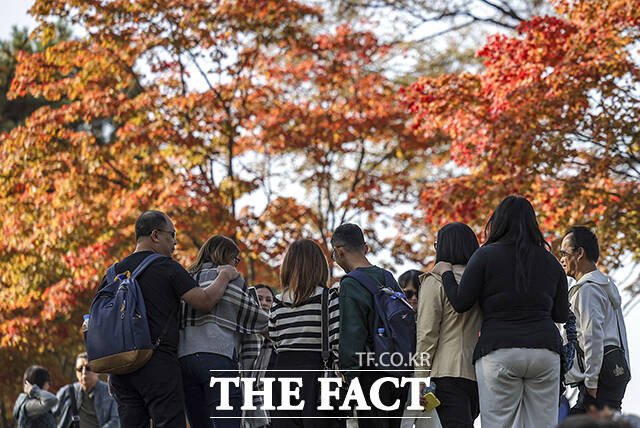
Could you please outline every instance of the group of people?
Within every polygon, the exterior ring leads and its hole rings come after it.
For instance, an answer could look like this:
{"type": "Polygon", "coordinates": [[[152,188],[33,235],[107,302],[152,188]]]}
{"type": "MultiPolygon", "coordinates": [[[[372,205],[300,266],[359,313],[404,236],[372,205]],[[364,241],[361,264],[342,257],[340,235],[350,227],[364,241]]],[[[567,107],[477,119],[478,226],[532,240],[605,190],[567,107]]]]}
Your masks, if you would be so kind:
{"type": "Polygon", "coordinates": [[[51,380],[50,373],[43,367],[36,365],[28,367],[24,374],[23,381],[24,388],[15,403],[13,413],[19,428],[76,428],[80,427],[103,428],[120,428],[120,422],[116,402],[110,393],[107,384],[99,379],[99,375],[91,370],[86,352],[77,355],[75,361],[75,371],[78,382],[64,386],[55,395],[49,391],[51,380]]]}
{"type": "MultiPolygon", "coordinates": [[[[363,232],[356,224],[340,224],[331,237],[331,259],[348,275],[331,288],[329,262],[320,246],[308,238],[296,241],[287,248],[280,269],[280,294],[276,296],[267,285],[248,287],[236,268],[241,259],[239,246],[229,237],[214,236],[207,240],[188,270],[170,257],[176,245],[174,223],[160,211],[146,211],[136,220],[136,250],[114,266],[118,274],[135,269],[149,254],[158,253],[167,256],[154,262],[138,277],[153,339],[161,343],[145,366],[129,374],[111,375],[108,383],[117,403],[117,411],[104,412],[106,385],[97,379],[63,388],[56,397],[46,391],[49,377],[25,373],[25,391],[14,405],[16,418],[48,418],[50,427],[55,414],[66,420],[79,413],[81,426],[107,426],[114,414],[123,427],[148,426],[151,419],[154,427],[185,427],[185,413],[191,427],[235,427],[246,426],[299,427],[342,426],[353,417],[361,428],[412,426],[471,427],[480,414],[483,427],[556,427],[563,385],[578,386],[580,393],[572,413],[585,413],[592,405],[619,410],[630,375],[629,354],[620,296],[612,279],[597,269],[599,250],[596,235],[586,227],[574,226],[564,235],[558,261],[540,231],[532,205],[524,197],[507,196],[493,212],[485,228],[486,241],[481,247],[473,230],[463,223],[448,223],[437,232],[435,265],[429,272],[407,271],[395,281],[387,271],[370,263],[363,232]],[[379,396],[384,405],[400,401],[396,411],[380,410],[366,399],[370,409],[339,414],[317,410],[320,391],[315,378],[330,365],[341,373],[347,385],[356,378],[366,392],[385,374],[362,356],[373,350],[380,308],[371,292],[357,279],[360,274],[408,302],[416,310],[416,354],[429,357],[416,359],[415,376],[430,377],[440,404],[430,419],[405,412],[409,388],[380,387],[379,396]],[[242,414],[242,386],[231,384],[227,398],[213,378],[264,375],[264,371],[303,378],[300,397],[306,401],[302,410],[280,410],[242,414]],[[575,341],[563,325],[575,320],[575,341]],[[71,412],[68,396],[75,396],[79,412],[71,412]],[[82,424],[88,412],[99,424],[82,424]],[[222,399],[229,399],[230,410],[219,409],[222,399]]],[[[81,376],[91,372],[86,356],[80,355],[75,368],[81,376]]],[[[276,383],[274,405],[281,395],[276,383]]]]}

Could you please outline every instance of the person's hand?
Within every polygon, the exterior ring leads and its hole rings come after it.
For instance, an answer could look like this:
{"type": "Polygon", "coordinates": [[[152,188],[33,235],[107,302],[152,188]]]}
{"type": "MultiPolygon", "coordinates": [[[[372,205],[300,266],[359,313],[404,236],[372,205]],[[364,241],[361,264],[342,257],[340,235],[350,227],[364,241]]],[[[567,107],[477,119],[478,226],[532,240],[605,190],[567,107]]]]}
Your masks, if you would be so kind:
{"type": "Polygon", "coordinates": [[[615,414],[615,411],[605,405],[600,411],[595,405],[590,405],[588,409],[588,413],[591,417],[595,419],[612,420],[615,414]]]}
{"type": "Polygon", "coordinates": [[[107,379],[108,391],[109,395],[112,397],[114,396],[113,389],[112,391],[111,379],[111,375],[109,375],[107,379]]]}
{"type": "Polygon", "coordinates": [[[441,261],[437,263],[436,263],[432,270],[432,272],[436,274],[441,275],[445,272],[452,270],[452,264],[448,262],[441,261]]]}
{"type": "Polygon", "coordinates": [[[597,394],[597,388],[586,388],[588,394],[595,399],[597,394]]]}
{"type": "Polygon", "coordinates": [[[26,395],[29,396],[31,391],[33,387],[33,383],[32,385],[29,381],[25,380],[23,390],[26,395]]]}
{"type": "Polygon", "coordinates": [[[235,279],[240,276],[240,274],[233,266],[229,265],[222,265],[217,268],[218,272],[219,277],[220,276],[229,282],[235,279]]]}

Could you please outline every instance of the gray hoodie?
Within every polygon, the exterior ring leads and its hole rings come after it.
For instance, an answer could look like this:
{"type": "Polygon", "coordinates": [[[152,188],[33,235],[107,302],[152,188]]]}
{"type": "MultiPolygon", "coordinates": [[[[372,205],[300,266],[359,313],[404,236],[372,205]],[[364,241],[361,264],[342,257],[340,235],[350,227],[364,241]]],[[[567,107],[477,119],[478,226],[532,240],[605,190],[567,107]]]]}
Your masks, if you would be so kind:
{"type": "Polygon", "coordinates": [[[569,300],[576,319],[578,343],[585,355],[585,369],[583,373],[576,362],[566,377],[567,382],[573,384],[583,381],[587,388],[597,388],[598,379],[604,356],[604,347],[610,345],[618,346],[624,348],[627,362],[630,363],[625,324],[621,308],[621,298],[616,285],[612,279],[598,270],[595,270],[585,275],[569,288],[569,300]]]}

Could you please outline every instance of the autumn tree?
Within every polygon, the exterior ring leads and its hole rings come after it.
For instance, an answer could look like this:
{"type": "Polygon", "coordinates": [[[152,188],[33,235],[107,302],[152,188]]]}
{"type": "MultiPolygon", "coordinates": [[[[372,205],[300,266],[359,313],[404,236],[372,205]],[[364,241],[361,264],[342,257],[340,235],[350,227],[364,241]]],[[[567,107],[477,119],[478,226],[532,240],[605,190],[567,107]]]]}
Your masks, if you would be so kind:
{"type": "Polygon", "coordinates": [[[473,54],[479,43],[489,35],[497,31],[508,34],[512,33],[520,23],[533,17],[554,11],[551,3],[544,0],[332,0],[330,9],[337,17],[347,17],[352,20],[360,19],[372,26],[380,39],[395,46],[395,53],[385,65],[385,70],[393,73],[395,79],[406,84],[412,83],[415,78],[421,76],[434,76],[447,73],[480,69],[481,63],[473,54]]]}
{"type": "MultiPolygon", "coordinates": [[[[595,226],[604,254],[604,265],[616,267],[625,253],[631,253],[637,261],[640,257],[640,145],[638,119],[640,112],[640,69],[633,55],[640,33],[640,3],[636,1],[559,1],[556,5],[558,17],[537,17],[519,24],[517,37],[495,36],[477,54],[485,59],[482,73],[462,73],[422,79],[407,89],[406,99],[414,118],[415,131],[432,139],[432,149],[438,151],[443,168],[454,164],[458,171],[445,177],[435,177],[422,193],[422,208],[427,222],[437,225],[453,220],[469,222],[479,227],[504,196],[517,192],[531,199],[547,236],[557,243],[568,226],[579,223],[595,226]]],[[[637,280],[632,291],[638,292],[637,280]]]]}
{"type": "MultiPolygon", "coordinates": [[[[8,131],[20,124],[35,110],[40,107],[49,103],[46,99],[37,99],[31,96],[20,97],[10,100],[6,99],[13,78],[17,61],[17,53],[22,51],[30,53],[44,50],[44,46],[38,41],[30,40],[28,29],[14,26],[11,33],[10,39],[6,40],[0,41],[0,133],[8,131]]],[[[59,22],[56,29],[56,36],[49,43],[54,44],[70,38],[70,30],[64,23],[59,22]]]]}
{"type": "Polygon", "coordinates": [[[0,156],[0,213],[3,229],[3,244],[0,248],[0,285],[4,305],[0,311],[2,382],[2,402],[10,404],[17,394],[23,369],[36,361],[52,370],[55,387],[70,379],[73,356],[82,346],[78,327],[105,267],[132,251],[134,219],[145,209],[160,208],[174,219],[178,233],[178,260],[188,262],[207,237],[217,233],[237,238],[245,262],[239,267],[250,280],[275,283],[278,260],[289,241],[307,235],[325,244],[332,227],[356,212],[368,214],[392,200],[386,194],[389,185],[399,192],[410,180],[397,174],[400,167],[409,171],[418,164],[406,154],[415,153],[422,138],[406,129],[409,116],[392,84],[370,67],[373,58],[386,52],[373,36],[343,27],[325,34],[309,33],[309,23],[321,19],[321,10],[293,1],[217,1],[92,2],[80,0],[37,0],[31,11],[41,23],[33,35],[47,42],[55,34],[49,18],[61,17],[84,30],[85,36],[48,46],[43,52],[20,52],[9,98],[33,96],[61,105],[46,105],[34,111],[23,124],[2,135],[3,150],[0,156]],[[92,128],[99,122],[101,133],[92,128]],[[277,170],[285,162],[289,169],[277,170]]]}
{"type": "MultiPolygon", "coordinates": [[[[88,5],[82,1],[37,1],[31,11],[42,23],[34,34],[46,43],[55,35],[48,16],[63,17],[86,30],[86,37],[49,46],[42,52],[20,52],[9,98],[31,96],[53,102],[68,100],[60,106],[44,106],[34,111],[23,125],[2,136],[0,207],[4,237],[0,257],[3,308],[0,313],[0,354],[3,403],[10,404],[20,388],[22,371],[34,361],[51,368],[55,386],[70,379],[73,354],[82,348],[78,327],[105,267],[128,252],[133,244],[133,223],[140,211],[159,206],[176,220],[181,261],[193,256],[198,245],[214,232],[234,236],[254,250],[245,237],[255,216],[237,210],[237,200],[256,186],[251,179],[240,179],[235,157],[257,145],[253,142],[241,143],[242,123],[268,89],[255,78],[267,54],[281,52],[303,32],[305,20],[319,18],[315,10],[294,2],[227,2],[191,1],[177,6],[172,2],[107,2],[88,5]],[[100,139],[85,125],[108,119],[112,123],[110,137],[100,139]],[[196,90],[191,76],[200,73],[207,86],[196,90]]],[[[255,279],[273,279],[273,268],[257,261],[255,279]]]]}
{"type": "MultiPolygon", "coordinates": [[[[368,241],[373,249],[382,247],[386,242],[375,235],[374,226],[392,223],[393,218],[385,213],[385,208],[408,202],[408,188],[418,188],[428,155],[422,150],[424,138],[413,133],[407,125],[408,115],[393,83],[375,71],[374,64],[389,53],[389,46],[381,45],[372,33],[358,33],[346,25],[337,28],[335,33],[313,37],[270,64],[267,72],[280,83],[278,96],[271,99],[267,116],[260,119],[261,139],[267,153],[284,153],[281,162],[287,162],[288,168],[279,168],[279,179],[303,189],[309,222],[305,227],[321,239],[327,249],[333,230],[342,223],[350,221],[364,222],[367,227],[368,241]]],[[[281,193],[291,192],[282,188],[281,193]]]]}

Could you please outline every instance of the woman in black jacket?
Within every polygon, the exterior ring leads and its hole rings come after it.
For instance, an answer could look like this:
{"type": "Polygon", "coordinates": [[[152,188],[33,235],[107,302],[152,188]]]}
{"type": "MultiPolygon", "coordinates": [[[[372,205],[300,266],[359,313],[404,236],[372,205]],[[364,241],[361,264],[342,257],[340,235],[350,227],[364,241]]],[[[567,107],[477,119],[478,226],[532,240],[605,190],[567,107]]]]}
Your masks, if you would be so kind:
{"type": "Polygon", "coordinates": [[[536,428],[552,427],[556,426],[560,375],[560,356],[562,341],[555,323],[565,323],[568,315],[567,280],[561,265],[551,253],[539,228],[533,208],[527,199],[517,196],[509,196],[503,200],[491,216],[486,227],[487,241],[470,259],[458,285],[451,268],[451,263],[438,262],[433,271],[441,275],[446,294],[455,311],[466,312],[478,301],[482,310],[483,320],[480,336],[473,357],[478,383],[482,426],[497,428],[503,427],[536,428]]]}

